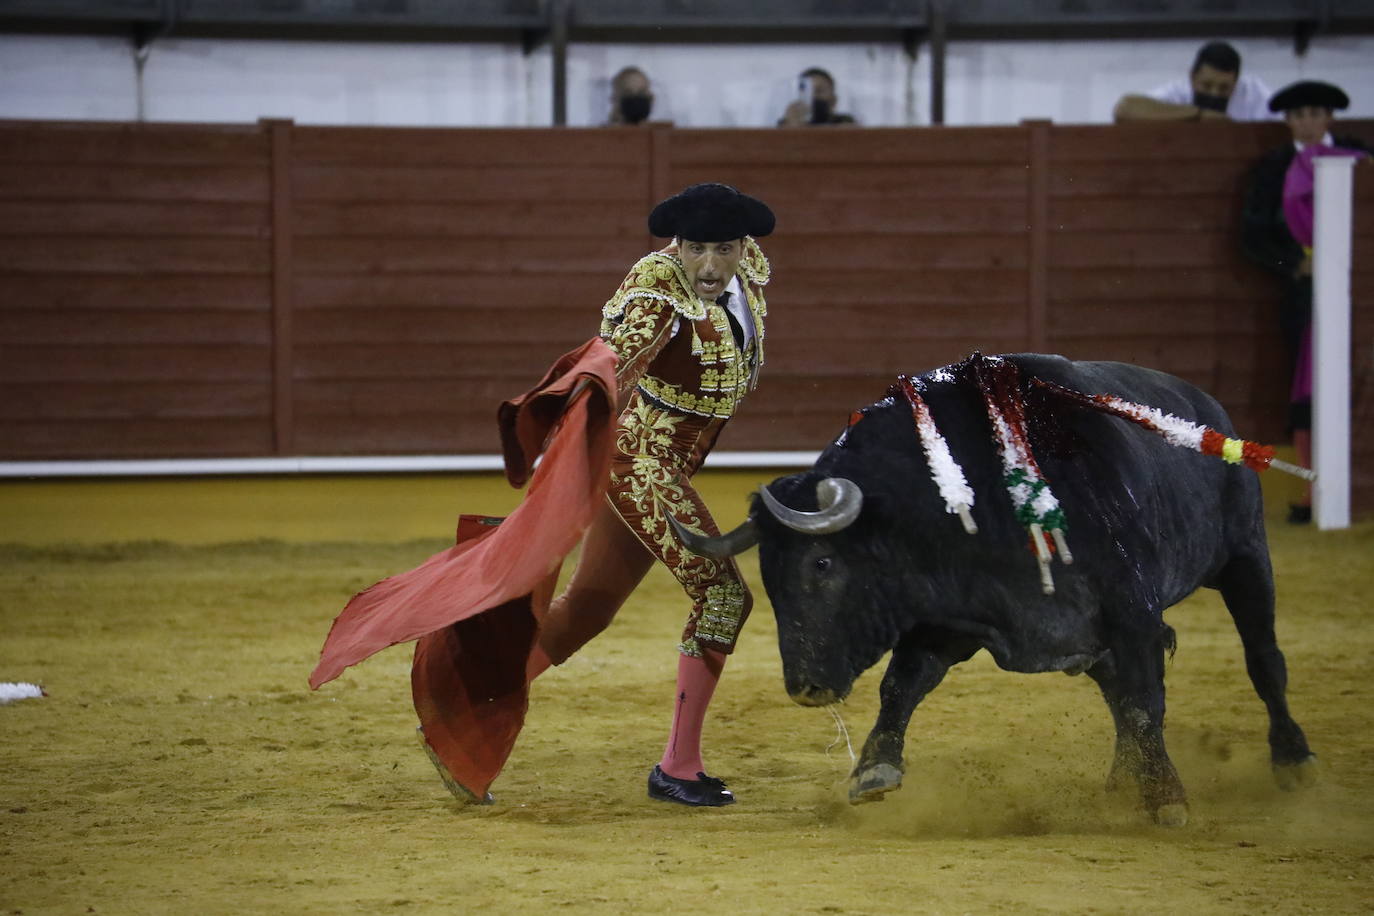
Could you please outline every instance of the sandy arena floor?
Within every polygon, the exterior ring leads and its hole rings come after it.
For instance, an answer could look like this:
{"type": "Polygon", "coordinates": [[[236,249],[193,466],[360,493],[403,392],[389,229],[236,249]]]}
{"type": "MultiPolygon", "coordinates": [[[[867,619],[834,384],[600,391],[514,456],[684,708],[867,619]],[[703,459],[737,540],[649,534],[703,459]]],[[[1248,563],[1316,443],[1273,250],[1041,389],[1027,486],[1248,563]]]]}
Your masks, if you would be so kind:
{"type": "MultiPolygon", "coordinates": [[[[440,549],[457,510],[502,513],[514,499],[493,477],[0,484],[0,680],[43,683],[51,696],[0,707],[0,914],[631,912],[848,913],[1367,913],[1374,910],[1374,735],[1369,666],[1374,654],[1374,523],[1332,534],[1271,524],[1292,707],[1323,764],[1323,783],[1300,793],[1279,792],[1269,774],[1263,710],[1246,678],[1238,640],[1220,600],[1208,592],[1169,612],[1180,642],[1169,671],[1168,744],[1191,796],[1191,824],[1181,829],[1156,828],[1126,799],[1102,792],[1111,751],[1111,719],[1088,679],[1001,673],[983,654],[955,671],[918,710],[909,733],[906,786],[880,804],[852,808],[844,799],[849,753],[828,712],[792,706],[783,692],[771,612],[762,600],[722,683],[707,731],[708,764],[740,797],[733,809],[699,811],[647,801],[643,782],[666,737],[682,599],[670,577],[657,570],[604,638],[535,684],[531,716],[489,808],[462,808],[447,794],[415,740],[408,681],[409,647],[393,647],[313,694],[305,683],[331,619],[353,592],[440,549]]],[[[711,474],[703,487],[726,525],[738,520],[756,471],[711,474]]],[[[873,720],[879,669],[864,677],[842,713],[857,747],[873,720]]],[[[743,564],[758,593],[757,561],[743,564]]]]}

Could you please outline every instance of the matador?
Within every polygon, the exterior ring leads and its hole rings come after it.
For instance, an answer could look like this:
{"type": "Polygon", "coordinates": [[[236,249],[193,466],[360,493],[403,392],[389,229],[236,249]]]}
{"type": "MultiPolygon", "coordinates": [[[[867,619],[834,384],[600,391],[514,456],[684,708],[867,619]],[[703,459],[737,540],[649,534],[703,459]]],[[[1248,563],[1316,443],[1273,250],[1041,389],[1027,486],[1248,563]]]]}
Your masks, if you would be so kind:
{"type": "Polygon", "coordinates": [[[602,311],[601,337],[617,355],[616,382],[620,411],[606,500],[583,541],[579,563],[566,590],[553,602],[543,624],[533,666],[561,662],[606,627],[655,560],[666,565],[692,602],[681,640],[673,724],[662,759],[649,774],[649,797],[692,805],[720,806],[735,800],[722,781],[706,775],[701,753],[701,733],[708,705],[724,664],[751,609],[752,597],[733,559],[707,559],[685,549],[668,523],[669,514],[690,530],[717,534],[716,522],[690,481],[748,392],[755,387],[764,355],[765,287],[770,268],[755,239],[772,232],[775,217],[765,204],[723,184],[699,184],[663,201],[650,213],[649,231],[672,243],[638,261],[602,311]]]}
{"type": "Polygon", "coordinates": [[[755,240],[772,232],[775,216],[765,204],[724,184],[699,184],[663,201],[649,215],[649,230],[671,243],[639,260],[602,310],[600,335],[559,359],[535,389],[501,405],[498,415],[507,478],[517,487],[530,483],[524,499],[506,519],[463,515],[454,546],[355,595],[332,625],[310,683],[316,689],[377,650],[417,639],[411,680],[422,744],[450,790],[463,801],[491,801],[487,788],[500,772],[522,727],[529,699],[529,682],[604,630],[655,561],[665,564],[692,602],[680,640],[673,722],[663,756],[648,774],[649,797],[694,806],[723,806],[735,801],[722,780],[705,775],[700,736],[712,694],[750,610],[752,599],[733,559],[702,558],[684,548],[668,520],[706,536],[720,533],[691,480],[746,394],[754,388],[763,359],[768,264],[755,240]],[[581,557],[565,591],[550,602],[562,560],[582,539],[581,557]]]}

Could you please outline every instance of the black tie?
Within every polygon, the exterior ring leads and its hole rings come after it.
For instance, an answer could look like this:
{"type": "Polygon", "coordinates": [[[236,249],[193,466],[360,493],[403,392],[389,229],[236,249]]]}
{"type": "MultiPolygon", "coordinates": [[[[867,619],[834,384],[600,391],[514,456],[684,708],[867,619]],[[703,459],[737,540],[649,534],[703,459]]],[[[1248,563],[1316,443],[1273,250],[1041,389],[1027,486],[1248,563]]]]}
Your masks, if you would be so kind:
{"type": "Polygon", "coordinates": [[[731,329],[738,349],[743,349],[745,337],[743,327],[729,306],[731,293],[727,291],[722,294],[714,301],[724,309],[729,320],[731,329]]]}

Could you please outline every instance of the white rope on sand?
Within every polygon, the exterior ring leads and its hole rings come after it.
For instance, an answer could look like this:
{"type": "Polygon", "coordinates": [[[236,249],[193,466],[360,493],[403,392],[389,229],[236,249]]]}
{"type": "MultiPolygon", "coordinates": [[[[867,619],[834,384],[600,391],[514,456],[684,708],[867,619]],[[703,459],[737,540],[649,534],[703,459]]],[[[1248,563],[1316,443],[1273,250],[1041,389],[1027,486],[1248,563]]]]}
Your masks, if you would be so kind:
{"type": "Polygon", "coordinates": [[[826,749],[826,755],[830,756],[831,751],[843,740],[849,755],[851,767],[856,764],[857,760],[845,723],[833,704],[825,707],[834,719],[837,727],[837,732],[835,738],[826,749]]]}
{"type": "Polygon", "coordinates": [[[0,682],[0,705],[6,704],[24,699],[45,697],[47,693],[39,686],[31,683],[21,682],[0,682]]]}

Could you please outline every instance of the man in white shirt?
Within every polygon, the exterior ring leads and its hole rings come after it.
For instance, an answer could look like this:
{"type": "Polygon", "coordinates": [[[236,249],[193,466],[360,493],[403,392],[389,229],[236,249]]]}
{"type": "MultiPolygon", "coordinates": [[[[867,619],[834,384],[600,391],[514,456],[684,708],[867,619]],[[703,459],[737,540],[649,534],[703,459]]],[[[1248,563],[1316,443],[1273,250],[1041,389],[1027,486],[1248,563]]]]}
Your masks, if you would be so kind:
{"type": "Polygon", "coordinates": [[[1130,94],[1123,96],[1115,106],[1113,114],[1116,121],[1200,120],[1225,118],[1238,121],[1260,121],[1274,118],[1267,105],[1271,94],[1266,84],[1258,77],[1240,74],[1240,54],[1227,42],[1210,42],[1199,50],[1187,80],[1179,79],[1159,87],[1144,95],[1130,94]]]}

